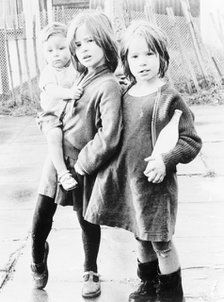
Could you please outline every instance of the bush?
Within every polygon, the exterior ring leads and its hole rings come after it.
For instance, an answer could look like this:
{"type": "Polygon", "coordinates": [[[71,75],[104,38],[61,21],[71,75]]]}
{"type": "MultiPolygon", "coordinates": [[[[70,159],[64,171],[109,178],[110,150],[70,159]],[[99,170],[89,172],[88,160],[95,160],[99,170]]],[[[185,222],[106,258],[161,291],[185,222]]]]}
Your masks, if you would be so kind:
{"type": "Polygon", "coordinates": [[[201,91],[193,93],[193,94],[182,93],[182,95],[188,104],[189,105],[201,105],[206,104],[215,105],[219,105],[224,104],[224,88],[223,86],[217,87],[219,86],[213,86],[211,87],[206,89],[202,89],[201,91]]]}
{"type": "Polygon", "coordinates": [[[15,101],[12,100],[12,98],[7,99],[3,99],[0,103],[0,114],[4,115],[19,116],[35,116],[37,112],[41,109],[40,106],[40,100],[39,102],[40,92],[38,86],[33,85],[33,91],[32,89],[33,97],[33,98],[30,97],[26,88],[23,92],[22,96],[20,98],[20,93],[15,93],[15,101]]]}

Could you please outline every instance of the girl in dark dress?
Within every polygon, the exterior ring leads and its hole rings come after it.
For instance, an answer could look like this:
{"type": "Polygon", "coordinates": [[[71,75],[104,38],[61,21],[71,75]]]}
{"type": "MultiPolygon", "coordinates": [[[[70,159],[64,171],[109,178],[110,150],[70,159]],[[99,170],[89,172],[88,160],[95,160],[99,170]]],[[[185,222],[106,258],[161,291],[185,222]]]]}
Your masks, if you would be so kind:
{"type": "Polygon", "coordinates": [[[126,75],[132,83],[123,97],[123,117],[124,123],[122,145],[118,156],[103,170],[98,174],[92,193],[85,219],[93,223],[123,228],[134,233],[138,244],[138,268],[137,273],[141,281],[139,288],[129,296],[129,301],[142,302],[158,301],[167,302],[184,302],[183,294],[180,265],[176,249],[172,240],[175,229],[178,199],[176,168],[177,163],[187,163],[193,160],[200,151],[202,143],[194,128],[193,115],[189,108],[176,90],[171,87],[163,79],[168,67],[169,61],[166,38],[162,32],[144,21],[133,23],[126,31],[121,47],[121,58],[126,75]],[[150,156],[160,131],[168,124],[176,109],[182,111],[179,126],[179,137],[175,146],[170,151],[150,156]]]}
{"type": "Polygon", "coordinates": [[[32,262],[31,267],[35,288],[42,289],[47,285],[48,277],[47,259],[49,247],[47,239],[52,227],[53,218],[58,204],[63,205],[71,205],[77,212],[78,219],[82,230],[82,237],[85,256],[82,295],[87,298],[91,298],[100,294],[101,288],[98,272],[97,261],[101,235],[100,226],[89,223],[83,217],[88,206],[88,202],[97,173],[111,158],[115,153],[119,144],[122,125],[121,106],[121,88],[113,73],[118,65],[118,50],[109,19],[101,12],[79,14],[72,20],[68,29],[68,40],[73,59],[77,69],[81,74],[79,84],[85,89],[79,101],[73,100],[67,101],[62,123],[64,155],[67,166],[78,183],[78,187],[73,191],[66,191],[58,184],[56,171],[50,159],[46,160],[43,171],[38,192],[38,198],[33,218],[32,231],[32,262]]]}

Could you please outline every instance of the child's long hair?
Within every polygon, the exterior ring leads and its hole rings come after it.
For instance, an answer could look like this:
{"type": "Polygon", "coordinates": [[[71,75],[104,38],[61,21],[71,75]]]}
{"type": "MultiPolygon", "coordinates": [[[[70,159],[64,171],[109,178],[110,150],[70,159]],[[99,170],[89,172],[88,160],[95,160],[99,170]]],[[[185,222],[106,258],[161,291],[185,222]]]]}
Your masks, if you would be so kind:
{"type": "Polygon", "coordinates": [[[86,68],[79,62],[76,55],[76,51],[75,38],[77,29],[84,24],[87,27],[97,45],[103,49],[105,56],[106,64],[113,73],[117,67],[119,58],[118,49],[116,41],[114,35],[111,23],[107,16],[101,12],[88,12],[86,13],[81,13],[72,20],[69,26],[68,31],[67,37],[69,45],[70,50],[73,57],[76,68],[79,72],[85,71],[86,68]]]}
{"type": "Polygon", "coordinates": [[[124,72],[127,77],[132,81],[130,82],[135,82],[135,79],[130,70],[127,58],[129,49],[130,42],[134,40],[135,36],[140,36],[145,38],[147,44],[149,49],[156,54],[159,55],[160,65],[158,75],[162,78],[164,77],[169,65],[169,54],[167,48],[167,39],[165,35],[159,28],[154,26],[146,21],[134,21],[127,29],[125,33],[121,42],[121,46],[120,53],[122,64],[124,68],[124,72]]]}

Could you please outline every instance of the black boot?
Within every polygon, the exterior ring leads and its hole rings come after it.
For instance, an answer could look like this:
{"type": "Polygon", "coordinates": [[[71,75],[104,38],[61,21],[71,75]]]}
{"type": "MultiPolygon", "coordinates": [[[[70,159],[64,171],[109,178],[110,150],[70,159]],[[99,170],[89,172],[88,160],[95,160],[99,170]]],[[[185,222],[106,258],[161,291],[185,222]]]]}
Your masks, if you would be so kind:
{"type": "Polygon", "coordinates": [[[158,274],[159,278],[159,283],[158,298],[158,302],[184,302],[185,300],[183,296],[183,292],[181,276],[181,271],[179,268],[177,271],[170,274],[164,275],[158,274]]]}
{"type": "Polygon", "coordinates": [[[138,260],[138,266],[137,273],[138,277],[142,280],[138,288],[135,292],[131,293],[129,297],[129,302],[155,302],[157,297],[157,293],[156,293],[159,282],[158,279],[158,260],[153,261],[145,263],[140,263],[138,260]]]}

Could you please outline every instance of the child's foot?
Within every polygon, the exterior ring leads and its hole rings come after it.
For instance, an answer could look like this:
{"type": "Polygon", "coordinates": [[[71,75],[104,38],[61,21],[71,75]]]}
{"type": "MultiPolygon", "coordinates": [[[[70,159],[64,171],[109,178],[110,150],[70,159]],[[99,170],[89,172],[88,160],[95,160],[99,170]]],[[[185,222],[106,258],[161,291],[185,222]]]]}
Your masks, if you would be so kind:
{"type": "Polygon", "coordinates": [[[46,286],[48,279],[48,274],[47,259],[49,251],[49,247],[48,242],[45,242],[45,249],[43,262],[39,264],[32,263],[31,265],[31,269],[34,283],[34,288],[37,289],[42,289],[46,286]]]}
{"type": "Polygon", "coordinates": [[[67,170],[66,171],[60,174],[59,175],[59,182],[62,186],[64,190],[69,191],[74,189],[78,186],[78,182],[73,178],[71,173],[67,170]]]}
{"type": "Polygon", "coordinates": [[[101,287],[99,278],[99,274],[96,273],[92,271],[88,271],[84,273],[83,277],[83,281],[82,296],[85,298],[93,298],[99,296],[101,292],[101,287]]]}

